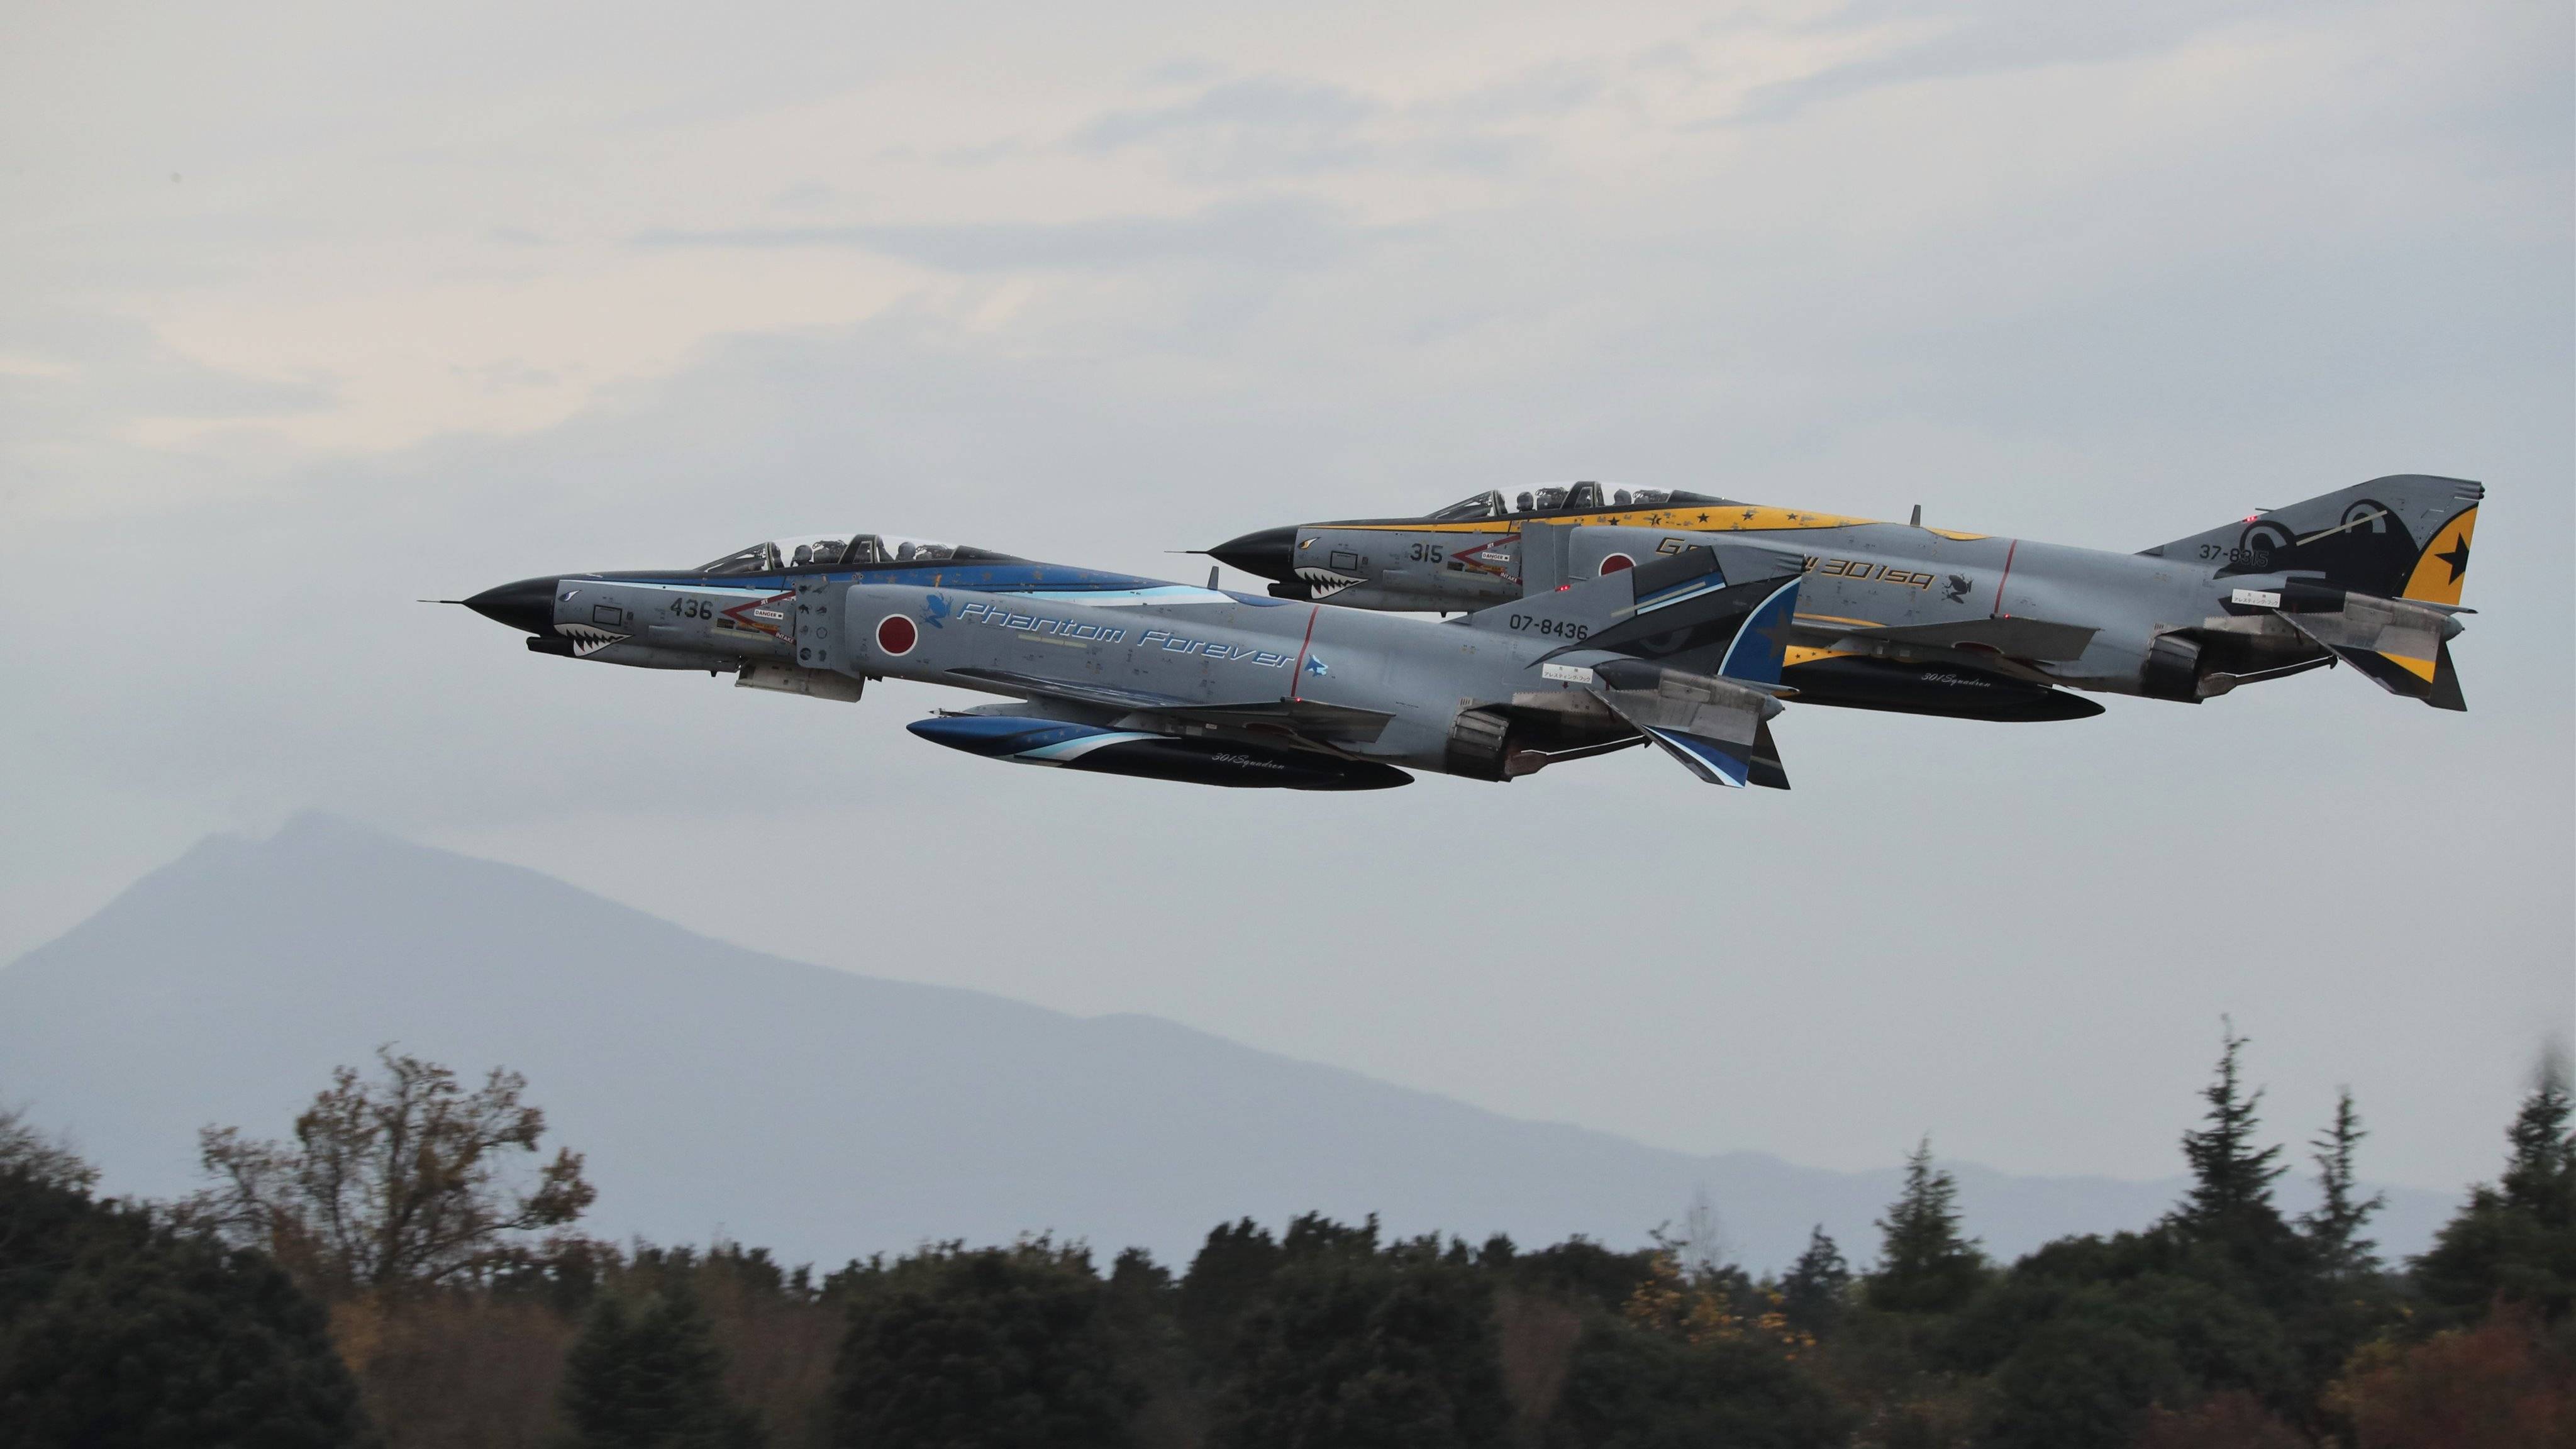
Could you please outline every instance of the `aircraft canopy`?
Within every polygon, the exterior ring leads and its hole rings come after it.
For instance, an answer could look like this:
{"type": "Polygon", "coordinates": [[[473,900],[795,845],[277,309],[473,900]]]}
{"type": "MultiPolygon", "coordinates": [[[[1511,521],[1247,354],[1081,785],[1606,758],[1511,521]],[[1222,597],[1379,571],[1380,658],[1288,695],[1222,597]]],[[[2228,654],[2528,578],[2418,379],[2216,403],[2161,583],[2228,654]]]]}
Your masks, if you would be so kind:
{"type": "Polygon", "coordinates": [[[821,567],[863,566],[962,559],[996,559],[1004,556],[986,550],[911,537],[858,533],[836,533],[792,536],[755,544],[701,565],[695,572],[711,575],[745,575],[821,567]]]}
{"type": "MultiPolygon", "coordinates": [[[[1611,507],[1678,505],[1727,505],[1731,500],[1685,491],[1654,489],[1618,489],[1606,495],[1601,483],[1588,481],[1521,492],[1515,500],[1514,513],[1588,512],[1611,507]]],[[[1446,518],[1446,510],[1435,518],[1446,518]]]]}

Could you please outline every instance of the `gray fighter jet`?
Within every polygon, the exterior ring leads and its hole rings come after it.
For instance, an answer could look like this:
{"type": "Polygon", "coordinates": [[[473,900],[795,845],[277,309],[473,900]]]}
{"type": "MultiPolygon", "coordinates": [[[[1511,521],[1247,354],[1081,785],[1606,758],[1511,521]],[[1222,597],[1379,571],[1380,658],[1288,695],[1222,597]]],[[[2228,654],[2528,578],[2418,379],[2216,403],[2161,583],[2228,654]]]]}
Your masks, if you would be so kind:
{"type": "Polygon", "coordinates": [[[2128,555],[1938,528],[1888,523],[1680,492],[1615,490],[1590,482],[1523,492],[1511,504],[1492,491],[1423,517],[1308,524],[1253,532],[1208,552],[1273,583],[1274,596],[1377,611],[1489,609],[1522,595],[1532,579],[1590,579],[1721,542],[1764,550],[1803,572],[1806,587],[1789,631],[1784,678],[1800,702],[1991,720],[2068,720],[2101,712],[2067,687],[2197,703],[2248,683],[2346,663],[2393,693],[2453,711],[2465,706],[2447,643],[2461,631],[2461,592],[2483,486],[2446,477],[2385,477],[2128,555]]]}
{"type": "Polygon", "coordinates": [[[1524,587],[1506,602],[1443,623],[1216,589],[1037,563],[976,549],[848,533],[755,545],[696,569],[568,575],[524,580],[457,602],[529,634],[531,652],[590,662],[734,674],[737,685],[856,702],[869,679],[898,678],[961,687],[1010,701],[916,721],[916,735],[979,756],[1036,765],[1233,786],[1363,790],[1410,783],[1409,769],[1504,781],[1564,760],[1652,742],[1705,782],[1786,788],[1768,722],[1782,711],[1781,663],[1804,574],[1797,554],[1713,538],[1648,556],[1634,568],[1574,577],[1547,561],[1593,555],[1573,543],[1581,528],[1525,527],[1524,587]]]}

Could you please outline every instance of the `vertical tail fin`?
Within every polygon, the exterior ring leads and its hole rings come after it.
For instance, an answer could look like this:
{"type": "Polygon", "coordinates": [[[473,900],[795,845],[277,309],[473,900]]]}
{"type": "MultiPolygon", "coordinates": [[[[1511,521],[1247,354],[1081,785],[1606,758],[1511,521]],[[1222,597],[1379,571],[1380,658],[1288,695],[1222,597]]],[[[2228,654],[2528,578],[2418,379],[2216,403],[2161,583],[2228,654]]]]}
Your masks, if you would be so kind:
{"type": "Polygon", "coordinates": [[[2425,475],[2392,475],[2245,519],[2144,551],[2186,564],[2214,565],[2220,575],[2311,573],[2352,592],[2451,606],[2459,604],[2483,485],[2472,481],[2425,475]]]}
{"type": "Polygon", "coordinates": [[[1722,677],[1759,685],[1776,686],[1781,682],[1787,637],[1793,621],[1803,575],[1793,575],[1780,584],[1745,617],[1716,671],[1722,677]]]}
{"type": "MultiPolygon", "coordinates": [[[[1564,642],[1560,653],[1576,649],[1602,650],[1655,661],[1675,669],[1762,685],[1778,685],[1788,629],[1802,577],[1796,556],[1746,550],[1736,562],[1747,577],[1731,582],[1712,548],[1693,546],[1607,574],[1572,582],[1552,582],[1547,572],[1526,573],[1524,598],[1468,615],[1470,627],[1538,634],[1564,642]]],[[[1549,557],[1550,532],[1570,533],[1560,526],[1531,525],[1525,533],[1524,560],[1549,557]]]]}

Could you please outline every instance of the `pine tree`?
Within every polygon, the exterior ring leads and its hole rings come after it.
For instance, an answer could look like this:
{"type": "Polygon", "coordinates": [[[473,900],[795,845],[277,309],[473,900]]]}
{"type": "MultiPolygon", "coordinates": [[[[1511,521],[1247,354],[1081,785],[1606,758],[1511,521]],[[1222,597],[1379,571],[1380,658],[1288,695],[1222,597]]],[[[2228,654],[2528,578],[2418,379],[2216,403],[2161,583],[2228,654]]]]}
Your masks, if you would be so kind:
{"type": "Polygon", "coordinates": [[[329,1340],[325,1314],[271,1260],[171,1229],[148,1211],[88,1197],[86,1165],[68,1157],[0,1171],[0,1445],[162,1449],[258,1444],[283,1449],[335,1449],[367,1439],[356,1387],[329,1340]]]}
{"type": "Polygon", "coordinates": [[[2271,1197],[2272,1184],[2285,1172],[2278,1145],[2256,1149],[2253,1145],[2262,1093],[2259,1089],[2248,1095],[2242,1086],[2239,1056],[2248,1039],[2235,1035],[2230,1024],[2225,1031],[2216,1079],[2201,1093],[2209,1106],[2203,1129],[2184,1133],[2183,1149],[2195,1182],[2174,1220],[2190,1237],[2236,1237],[2250,1225],[2279,1226],[2280,1219],[2271,1197]]]}
{"type": "Polygon", "coordinates": [[[1782,1311],[1792,1327],[1818,1335],[1831,1328],[1841,1315],[1852,1274],[1836,1243],[1819,1224],[1813,1227],[1809,1244],[1781,1282],[1782,1311]]]}
{"type": "Polygon", "coordinates": [[[1879,1263],[1867,1281],[1867,1301],[1871,1307],[1893,1312],[1936,1313],[1955,1311],[1972,1296],[1985,1277],[1986,1261],[1974,1241],[1960,1237],[1955,1178],[1934,1168],[1927,1136],[1908,1157],[1904,1189],[1878,1224],[1883,1236],[1879,1263]]]}
{"type": "Polygon", "coordinates": [[[1234,1224],[1222,1224],[1211,1230],[1182,1280],[1176,1310],[1182,1332],[1194,1350],[1207,1356],[1223,1352],[1242,1316],[1282,1264],[1284,1254],[1270,1232],[1247,1217],[1234,1224]]]}
{"type": "Polygon", "coordinates": [[[2572,1101],[2566,1063],[2554,1054],[2543,1060],[2532,1088],[2508,1131],[2510,1148],[2508,1165],[2498,1184],[2506,1207],[2531,1214],[2542,1226],[2562,1230],[2576,1228],[2576,1135],[2570,1135],[2571,1116],[2576,1116],[2576,1101],[2572,1101]]]}
{"type": "Polygon", "coordinates": [[[1509,1420],[1490,1281],[1462,1251],[1444,1252],[1435,1238],[1418,1239],[1374,1252],[1375,1222],[1358,1231],[1316,1218],[1306,1233],[1288,1236],[1313,1248],[1294,1257],[1277,1273],[1249,1314],[1227,1357],[1207,1442],[1221,1449],[1288,1449],[1329,1445],[1339,1449],[1482,1449],[1499,1441],[1509,1420]]]}
{"type": "Polygon", "coordinates": [[[885,1449],[889,1446],[980,1446],[984,1449],[1121,1449],[1134,1441],[1128,1424],[1144,1395],[1117,1358],[1118,1342],[1104,1314],[1104,1288],[1083,1247],[1060,1247],[1043,1237],[1006,1248],[967,1250],[952,1244],[926,1251],[854,1290],[832,1389],[837,1419],[832,1442],[854,1449],[885,1449]]]}
{"type": "Polygon", "coordinates": [[[2554,1052],[2544,1062],[2507,1135],[2510,1147],[2506,1169],[2496,1184],[2474,1187],[2468,1202],[2441,1230],[2432,1249],[2416,1261],[2416,1284],[2425,1297],[2455,1320],[2472,1317],[2497,1300],[2525,1303],[2554,1321],[2576,1311],[2576,1134],[2569,1130],[2576,1106],[2571,1100],[2566,1064],[2554,1052]]]}
{"type": "Polygon", "coordinates": [[[723,1386],[724,1358],[694,1296],[676,1276],[632,1306],[610,1293],[595,1302],[582,1333],[568,1352],[560,1402],[576,1449],[755,1449],[766,1440],[753,1417],[730,1401],[723,1386]]]}
{"type": "Polygon", "coordinates": [[[2318,1170],[2321,1199],[2319,1209],[2301,1216],[2298,1223],[2329,1273],[2358,1274],[2376,1270],[2375,1241],[2359,1236],[2370,1217],[2386,1204],[2383,1193],[2359,1198],[2353,1157],[2364,1136],[2349,1088],[2339,1089],[2335,1117],[2324,1135],[2311,1141],[2318,1170]]]}

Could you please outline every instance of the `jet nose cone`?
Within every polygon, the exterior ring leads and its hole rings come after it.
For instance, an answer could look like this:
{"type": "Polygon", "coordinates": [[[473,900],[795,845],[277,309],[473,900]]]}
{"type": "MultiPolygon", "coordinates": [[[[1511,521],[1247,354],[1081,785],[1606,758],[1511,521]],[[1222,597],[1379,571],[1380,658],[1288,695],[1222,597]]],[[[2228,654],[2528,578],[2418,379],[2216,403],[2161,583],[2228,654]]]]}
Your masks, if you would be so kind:
{"type": "Polygon", "coordinates": [[[465,606],[497,623],[535,635],[550,635],[553,631],[555,600],[559,580],[555,578],[532,578],[492,588],[463,601],[465,606]]]}
{"type": "Polygon", "coordinates": [[[1248,533],[1208,551],[1209,555],[1239,570],[1276,581],[1286,582],[1294,579],[1294,560],[1298,528],[1287,526],[1248,533]]]}

